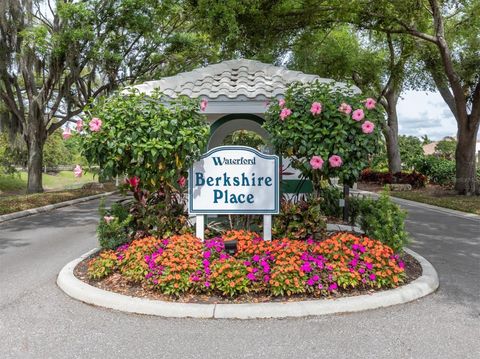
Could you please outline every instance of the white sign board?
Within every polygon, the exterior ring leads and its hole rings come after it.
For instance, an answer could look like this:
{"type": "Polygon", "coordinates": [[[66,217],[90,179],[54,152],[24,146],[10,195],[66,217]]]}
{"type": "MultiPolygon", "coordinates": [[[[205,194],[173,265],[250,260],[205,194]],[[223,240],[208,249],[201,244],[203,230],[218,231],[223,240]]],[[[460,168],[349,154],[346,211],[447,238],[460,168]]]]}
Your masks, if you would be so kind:
{"type": "Polygon", "coordinates": [[[189,214],[279,214],[279,156],[264,154],[250,147],[238,146],[221,146],[213,149],[204,154],[199,161],[195,162],[190,170],[188,183],[189,197],[189,214]]]}

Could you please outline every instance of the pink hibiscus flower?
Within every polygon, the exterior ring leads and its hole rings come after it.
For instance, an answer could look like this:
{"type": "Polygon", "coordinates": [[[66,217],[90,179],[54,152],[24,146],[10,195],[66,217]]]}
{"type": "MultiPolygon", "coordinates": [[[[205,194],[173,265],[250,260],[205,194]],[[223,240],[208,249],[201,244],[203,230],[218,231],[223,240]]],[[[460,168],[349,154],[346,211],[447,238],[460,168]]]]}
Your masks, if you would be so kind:
{"type": "Polygon", "coordinates": [[[278,102],[278,103],[280,107],[281,108],[283,108],[284,107],[286,103],[285,99],[280,99],[278,102]]]}
{"type": "Polygon", "coordinates": [[[280,114],[280,117],[282,121],[293,113],[292,112],[291,110],[287,108],[283,108],[280,114]]]}
{"type": "Polygon", "coordinates": [[[362,125],[362,129],[363,133],[368,134],[372,133],[375,127],[373,123],[369,121],[365,121],[362,125]]]}
{"type": "Polygon", "coordinates": [[[341,166],[343,162],[341,157],[337,155],[332,155],[329,159],[329,163],[331,167],[339,167],[341,166]]]}
{"type": "Polygon", "coordinates": [[[365,107],[369,110],[370,110],[374,109],[376,105],[376,101],[375,100],[371,98],[367,98],[365,102],[365,107]]]}
{"type": "Polygon", "coordinates": [[[79,133],[80,132],[83,130],[83,124],[84,126],[83,120],[79,119],[76,123],[76,129],[79,133]]]}
{"type": "Polygon", "coordinates": [[[89,123],[89,127],[92,132],[98,132],[100,129],[102,125],[102,120],[101,120],[98,118],[92,118],[92,119],[89,123]]]}
{"type": "Polygon", "coordinates": [[[80,165],[76,165],[73,171],[74,172],[74,176],[78,178],[82,176],[83,172],[83,170],[81,166],[80,165]]]}
{"type": "Polygon", "coordinates": [[[133,177],[132,177],[128,179],[127,180],[128,183],[131,187],[136,188],[137,188],[140,182],[140,181],[139,177],[135,176],[133,177]]]}
{"type": "Polygon", "coordinates": [[[205,111],[208,103],[207,99],[202,99],[201,103],[200,104],[200,109],[201,111],[205,111]]]}
{"type": "Polygon", "coordinates": [[[65,127],[67,128],[64,128],[62,135],[63,139],[65,140],[69,139],[72,135],[71,131],[69,127],[65,127]]]}
{"type": "Polygon", "coordinates": [[[352,109],[353,108],[349,105],[345,103],[342,103],[339,107],[338,109],[339,111],[344,113],[348,115],[351,113],[352,109]]]}
{"type": "Polygon", "coordinates": [[[310,164],[312,168],[313,169],[321,169],[323,165],[324,161],[320,156],[312,156],[311,161],[310,159],[310,164]]]}
{"type": "Polygon", "coordinates": [[[310,112],[314,115],[319,115],[321,113],[322,109],[322,104],[318,102],[313,102],[311,106],[310,112]]]}
{"type": "Polygon", "coordinates": [[[354,111],[353,110],[352,119],[354,119],[356,121],[361,121],[364,117],[364,113],[362,109],[358,109],[354,111]]]}

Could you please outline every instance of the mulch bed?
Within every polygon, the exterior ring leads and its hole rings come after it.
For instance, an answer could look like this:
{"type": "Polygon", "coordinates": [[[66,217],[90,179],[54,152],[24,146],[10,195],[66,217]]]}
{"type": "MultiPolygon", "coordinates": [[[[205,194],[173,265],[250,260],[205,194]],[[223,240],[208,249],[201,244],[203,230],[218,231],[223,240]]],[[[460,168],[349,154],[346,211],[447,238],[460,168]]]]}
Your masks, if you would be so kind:
{"type": "MultiPolygon", "coordinates": [[[[185,294],[178,298],[176,298],[159,293],[139,284],[132,283],[128,281],[118,273],[114,273],[108,277],[98,281],[90,280],[87,275],[87,262],[98,254],[95,254],[79,263],[74,270],[74,275],[79,279],[95,287],[105,290],[129,296],[165,301],[188,303],[210,304],[225,303],[250,303],[273,302],[284,302],[329,299],[324,297],[316,297],[306,294],[294,295],[287,297],[278,296],[276,297],[253,293],[239,296],[233,299],[216,296],[189,294],[185,294]]],[[[406,278],[402,286],[408,284],[422,275],[422,269],[420,264],[414,257],[404,252],[401,257],[405,264],[406,278]]],[[[377,292],[388,290],[389,289],[375,289],[368,287],[348,290],[340,288],[338,292],[331,295],[329,298],[337,298],[371,294],[377,292]]]]}

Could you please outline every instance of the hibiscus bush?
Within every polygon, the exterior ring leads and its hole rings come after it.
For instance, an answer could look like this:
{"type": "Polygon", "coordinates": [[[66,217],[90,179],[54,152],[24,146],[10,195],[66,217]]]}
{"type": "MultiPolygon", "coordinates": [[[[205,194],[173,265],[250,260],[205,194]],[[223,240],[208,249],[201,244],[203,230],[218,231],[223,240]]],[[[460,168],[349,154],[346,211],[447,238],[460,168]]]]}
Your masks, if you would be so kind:
{"type": "Polygon", "coordinates": [[[377,109],[375,101],[371,97],[367,99],[346,89],[338,89],[327,83],[314,82],[309,84],[293,83],[286,92],[285,98],[270,105],[266,115],[265,128],[271,135],[271,140],[276,152],[292,159],[292,166],[300,171],[307,178],[311,179],[316,190],[321,187],[322,180],[332,177],[339,177],[344,183],[352,185],[357,179],[362,169],[368,165],[369,156],[377,152],[380,136],[380,125],[382,118],[382,113],[377,109]]]}
{"type": "Polygon", "coordinates": [[[215,295],[231,297],[249,293],[257,293],[269,296],[286,296],[305,293],[315,296],[329,296],[333,293],[355,289],[380,288],[395,287],[405,280],[404,264],[399,256],[389,247],[376,240],[348,233],[337,233],[322,241],[316,241],[311,238],[302,241],[285,238],[265,241],[254,232],[240,231],[228,231],[223,236],[208,239],[203,242],[190,235],[180,235],[167,238],[146,237],[118,247],[115,251],[107,250],[88,262],[88,274],[91,279],[99,280],[117,271],[128,280],[164,294],[176,297],[186,293],[215,295]],[[237,252],[233,255],[226,253],[224,242],[237,240],[237,252]]]}
{"type": "Polygon", "coordinates": [[[176,100],[166,99],[158,92],[147,95],[136,92],[119,93],[105,99],[89,111],[92,117],[87,126],[83,126],[83,152],[89,163],[100,165],[100,176],[105,178],[125,175],[138,178],[142,188],[151,191],[162,190],[168,192],[187,171],[194,161],[198,159],[206,146],[209,134],[209,127],[200,113],[198,101],[183,97],[176,100]]]}

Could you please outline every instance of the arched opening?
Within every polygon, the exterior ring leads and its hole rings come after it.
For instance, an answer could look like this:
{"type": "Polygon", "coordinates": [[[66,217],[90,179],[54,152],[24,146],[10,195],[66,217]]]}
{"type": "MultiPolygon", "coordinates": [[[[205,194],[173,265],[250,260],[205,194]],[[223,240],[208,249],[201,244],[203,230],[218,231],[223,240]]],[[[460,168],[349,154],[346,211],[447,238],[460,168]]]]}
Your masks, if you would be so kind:
{"type": "Polygon", "coordinates": [[[226,144],[236,144],[240,145],[242,143],[232,143],[232,139],[238,142],[242,140],[252,142],[243,144],[249,146],[253,144],[259,143],[259,137],[263,140],[263,147],[258,149],[262,151],[262,152],[271,153],[271,148],[268,133],[262,126],[264,119],[258,116],[251,114],[230,114],[219,119],[212,124],[210,130],[210,137],[208,145],[208,150],[226,144]]]}

